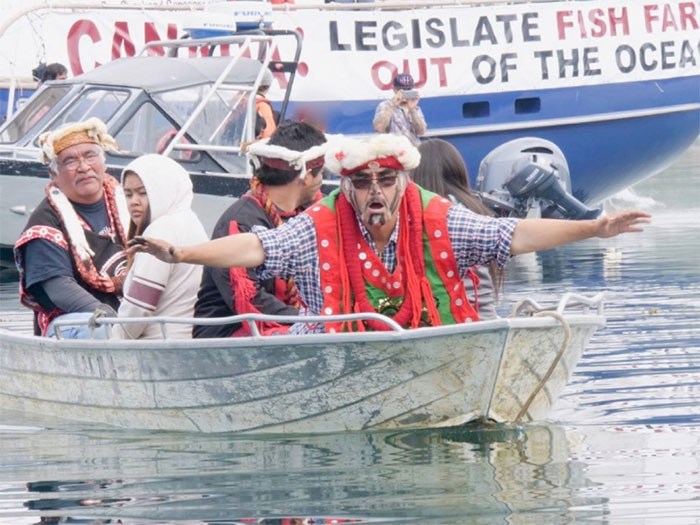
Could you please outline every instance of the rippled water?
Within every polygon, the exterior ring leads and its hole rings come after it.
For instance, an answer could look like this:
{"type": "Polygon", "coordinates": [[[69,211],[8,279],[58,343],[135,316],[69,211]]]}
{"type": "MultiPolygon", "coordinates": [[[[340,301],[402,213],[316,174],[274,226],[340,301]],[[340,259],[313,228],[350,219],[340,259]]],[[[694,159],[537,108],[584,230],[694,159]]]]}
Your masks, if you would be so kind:
{"type": "MultiPolygon", "coordinates": [[[[674,525],[700,523],[700,143],[668,171],[616,198],[609,206],[642,206],[654,211],[654,222],[645,233],[603,241],[592,240],[535,256],[518,258],[510,265],[502,313],[525,296],[549,303],[567,289],[583,293],[606,292],[608,325],[595,335],[574,373],[573,379],[548,421],[521,427],[440,431],[251,437],[141,432],[73,426],[48,427],[23,415],[0,412],[0,524],[60,523],[185,524],[265,523],[269,524],[330,523],[533,524],[594,523],[674,525]]],[[[0,309],[16,309],[15,284],[7,274],[0,286],[0,309]]]]}

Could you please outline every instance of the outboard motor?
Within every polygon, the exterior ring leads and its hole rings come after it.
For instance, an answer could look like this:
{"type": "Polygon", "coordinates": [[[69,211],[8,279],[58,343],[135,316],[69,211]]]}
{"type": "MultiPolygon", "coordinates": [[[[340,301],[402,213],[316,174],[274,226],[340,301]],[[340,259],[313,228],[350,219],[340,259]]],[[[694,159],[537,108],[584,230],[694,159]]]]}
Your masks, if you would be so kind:
{"type": "Polygon", "coordinates": [[[544,139],[527,137],[510,141],[492,150],[481,162],[476,183],[477,191],[485,204],[502,214],[524,218],[532,208],[539,207],[541,216],[545,218],[592,219],[600,215],[602,209],[591,209],[570,194],[571,184],[567,162],[561,150],[553,143],[544,139]]]}

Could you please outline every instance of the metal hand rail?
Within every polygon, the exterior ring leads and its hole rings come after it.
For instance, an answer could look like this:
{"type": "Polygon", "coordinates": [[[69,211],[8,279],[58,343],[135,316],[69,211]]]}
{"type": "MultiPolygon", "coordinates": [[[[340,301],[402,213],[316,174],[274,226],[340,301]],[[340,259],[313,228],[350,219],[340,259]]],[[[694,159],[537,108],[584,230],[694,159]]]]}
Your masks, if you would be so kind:
{"type": "MultiPolygon", "coordinates": [[[[218,146],[201,144],[198,146],[182,142],[183,138],[207,105],[210,99],[214,97],[240,59],[248,53],[252,56],[252,44],[259,44],[258,57],[261,67],[252,85],[233,85],[241,91],[248,94],[246,117],[244,131],[244,142],[251,142],[254,138],[255,107],[256,101],[254,96],[264,76],[265,70],[269,70],[270,63],[278,48],[277,38],[291,35],[296,41],[296,48],[293,63],[298,64],[301,55],[302,37],[297,31],[285,30],[267,30],[265,31],[253,31],[243,34],[193,39],[189,38],[153,41],[146,44],[140,51],[138,56],[144,56],[150,48],[168,48],[176,54],[178,49],[194,47],[212,47],[237,43],[240,47],[220,75],[166,147],[162,154],[168,156],[174,150],[202,150],[241,153],[240,147],[218,146]]],[[[290,94],[296,74],[296,67],[291,71],[280,112],[280,120],[284,120],[290,94]]],[[[247,169],[251,170],[247,163],[247,169]]]]}
{"type": "MultiPolygon", "coordinates": [[[[190,46],[199,45],[221,40],[221,43],[240,42],[241,44],[239,51],[226,66],[219,77],[214,83],[193,111],[162,153],[165,156],[169,156],[173,150],[175,145],[180,144],[184,136],[202,112],[209,102],[209,100],[217,94],[218,90],[243,55],[245,51],[249,49],[253,42],[271,41],[271,38],[247,36],[242,39],[234,37],[224,37],[205,39],[201,40],[183,39],[172,41],[151,42],[142,50],[141,54],[145,53],[148,48],[157,45],[177,48],[184,47],[187,43],[190,46]]],[[[259,84],[262,74],[262,67],[255,84],[249,87],[248,92],[252,94],[259,84]]],[[[249,100],[249,107],[247,113],[247,123],[249,129],[252,122],[251,107],[252,100],[249,100]]],[[[269,61],[269,55],[264,65],[266,68],[269,61]]]]}
{"type": "Polygon", "coordinates": [[[583,308],[584,313],[588,313],[591,308],[596,308],[596,315],[604,315],[604,302],[605,292],[598,293],[594,296],[586,296],[574,293],[566,292],[559,301],[556,307],[546,307],[541,305],[531,298],[527,298],[517,303],[513,308],[510,316],[514,317],[536,313],[544,311],[554,311],[560,315],[563,315],[566,309],[579,306],[583,308]]]}
{"type": "MultiPolygon", "coordinates": [[[[58,320],[53,324],[56,328],[56,338],[61,339],[60,328],[66,326],[74,326],[87,325],[91,322],[98,326],[102,325],[133,324],[148,322],[160,324],[164,339],[167,335],[166,324],[180,324],[208,326],[241,323],[247,323],[255,337],[261,335],[255,322],[271,322],[287,324],[296,323],[309,323],[348,322],[367,320],[376,320],[385,324],[395,332],[405,332],[406,330],[388,316],[373,312],[361,312],[357,313],[330,315],[305,315],[301,316],[289,315],[283,316],[264,314],[242,314],[217,318],[154,317],[150,318],[134,318],[100,317],[88,320],[58,320]]],[[[600,293],[594,296],[585,296],[573,293],[565,293],[555,307],[544,307],[531,298],[527,298],[516,304],[511,313],[511,317],[524,316],[530,316],[537,317],[547,315],[556,318],[563,324],[567,324],[563,317],[567,308],[582,306],[585,314],[595,307],[597,315],[603,315],[603,306],[604,293],[600,293]]]]}
{"type": "Polygon", "coordinates": [[[328,315],[305,315],[301,316],[287,315],[283,316],[264,314],[243,314],[225,317],[215,318],[154,317],[150,318],[134,318],[102,317],[80,320],[55,320],[54,325],[57,339],[62,339],[60,328],[67,326],[81,326],[93,323],[98,326],[105,325],[109,327],[116,325],[140,324],[146,322],[160,325],[163,338],[167,338],[166,324],[179,324],[208,326],[238,323],[247,323],[253,336],[262,336],[255,322],[298,323],[313,323],[348,322],[366,320],[372,320],[383,322],[394,332],[402,332],[407,331],[391,318],[384,315],[372,312],[361,312],[359,313],[328,315]]]}

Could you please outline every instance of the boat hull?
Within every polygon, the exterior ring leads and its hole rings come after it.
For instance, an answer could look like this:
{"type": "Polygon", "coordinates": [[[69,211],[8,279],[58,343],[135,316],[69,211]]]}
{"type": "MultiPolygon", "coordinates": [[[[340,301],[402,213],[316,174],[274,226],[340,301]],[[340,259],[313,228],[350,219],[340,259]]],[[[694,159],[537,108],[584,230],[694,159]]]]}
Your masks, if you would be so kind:
{"type": "Polygon", "coordinates": [[[572,315],[565,322],[571,332],[565,353],[549,377],[545,377],[562,347],[567,332],[559,320],[548,318],[521,318],[389,333],[263,337],[220,340],[103,342],[54,340],[23,335],[0,329],[0,400],[4,409],[120,427],[205,432],[307,433],[387,429],[446,427],[482,419],[512,422],[543,418],[566,385],[574,365],[594,332],[605,322],[599,315],[572,315]],[[524,413],[523,405],[535,394],[524,413]]]}
{"type": "MultiPolygon", "coordinates": [[[[569,168],[572,194],[583,203],[593,206],[620,191],[660,172],[680,156],[700,135],[700,75],[675,78],[555,89],[527,90],[421,98],[421,106],[428,122],[427,138],[441,138],[454,144],[465,159],[472,186],[477,188],[477,178],[481,161],[494,149],[507,142],[526,137],[535,137],[551,141],[561,149],[569,168]]],[[[317,107],[319,111],[329,115],[328,128],[334,132],[348,134],[372,134],[371,124],[377,100],[346,102],[342,111],[329,102],[303,102],[304,111],[317,107]]],[[[292,104],[290,110],[292,115],[299,111],[299,104],[292,104]]]]}

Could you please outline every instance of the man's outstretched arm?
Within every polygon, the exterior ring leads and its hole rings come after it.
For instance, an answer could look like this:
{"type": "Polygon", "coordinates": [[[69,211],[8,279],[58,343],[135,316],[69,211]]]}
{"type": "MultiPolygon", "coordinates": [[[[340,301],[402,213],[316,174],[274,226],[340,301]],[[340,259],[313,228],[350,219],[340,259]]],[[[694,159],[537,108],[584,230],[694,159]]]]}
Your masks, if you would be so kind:
{"type": "Polygon", "coordinates": [[[265,255],[261,242],[254,233],[242,233],[220,238],[196,245],[181,247],[175,247],[165,241],[153,238],[137,237],[130,241],[128,250],[131,255],[141,251],[152,255],[163,261],[170,263],[178,263],[182,262],[220,268],[241,267],[249,268],[258,266],[264,263],[265,255]]]}
{"type": "Polygon", "coordinates": [[[650,223],[651,215],[647,212],[632,210],[605,215],[593,220],[528,219],[520,220],[515,228],[511,245],[511,254],[515,255],[549,249],[568,243],[593,237],[606,238],[612,237],[623,233],[643,231],[642,225],[650,223]]]}

